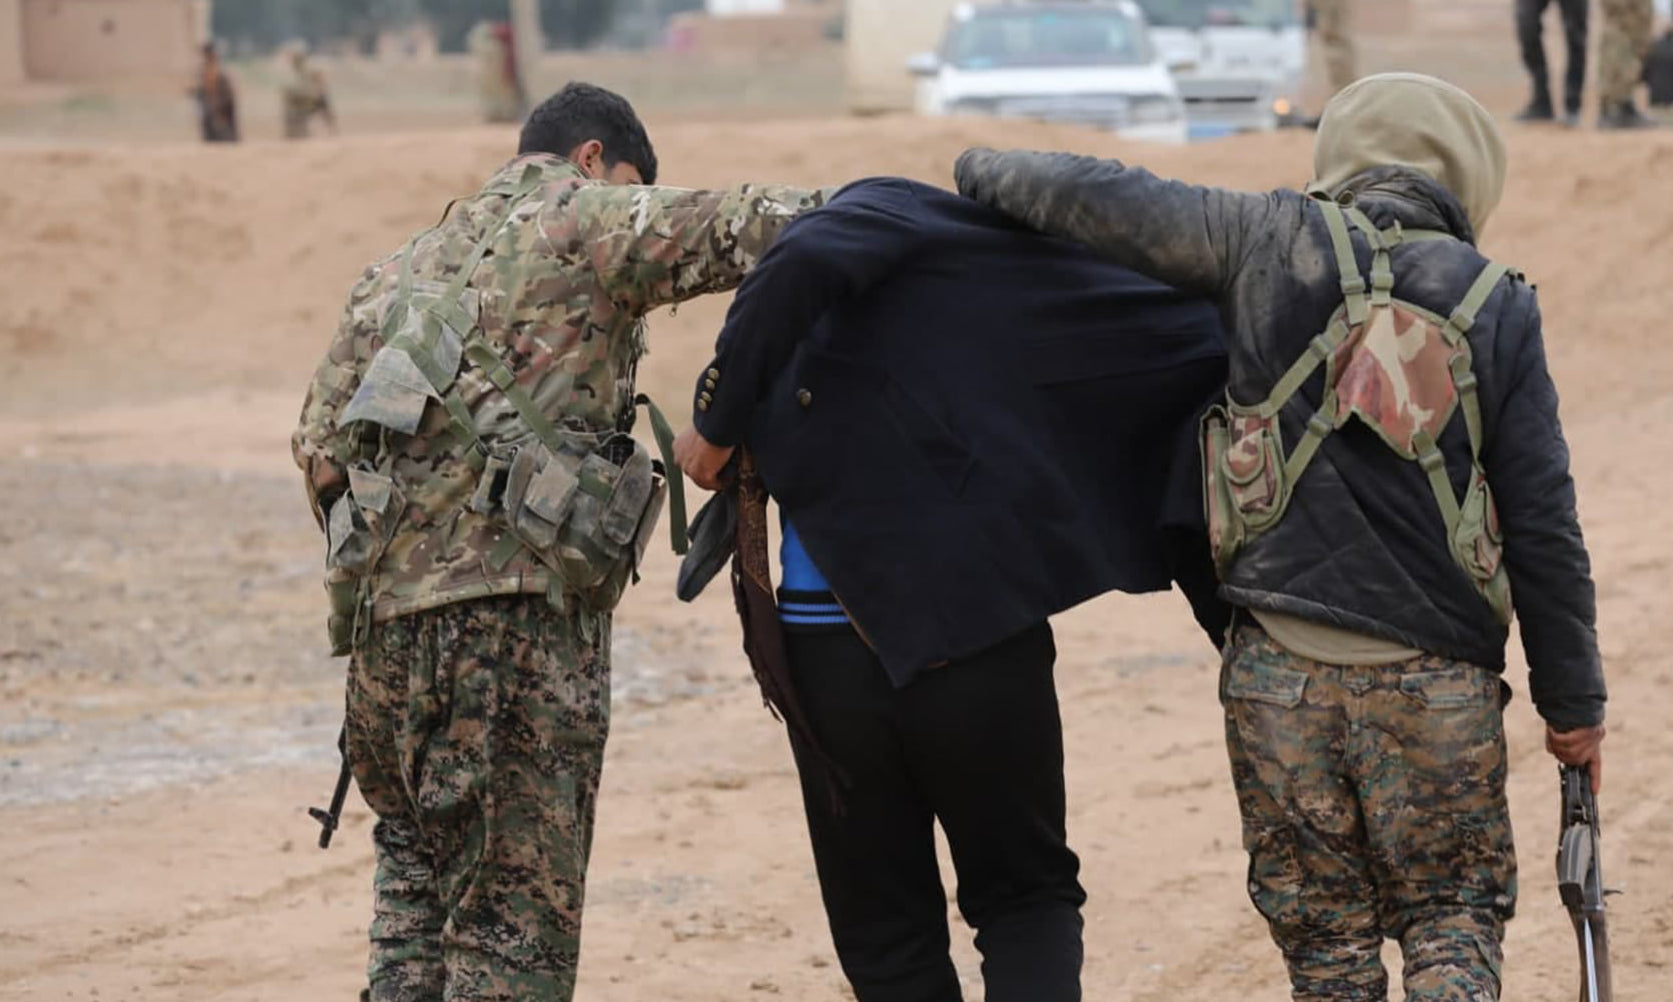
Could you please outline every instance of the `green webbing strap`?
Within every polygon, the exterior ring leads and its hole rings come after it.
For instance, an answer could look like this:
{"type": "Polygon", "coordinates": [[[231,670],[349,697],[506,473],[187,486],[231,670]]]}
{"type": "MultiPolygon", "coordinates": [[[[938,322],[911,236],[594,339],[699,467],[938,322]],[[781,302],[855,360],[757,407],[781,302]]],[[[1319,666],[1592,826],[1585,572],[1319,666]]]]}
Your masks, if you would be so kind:
{"type": "Polygon", "coordinates": [[[471,254],[461,266],[447,287],[442,299],[442,303],[455,303],[463,293],[474,273],[491,248],[493,242],[509,215],[509,208],[515,205],[515,200],[508,204],[508,211],[499,217],[473,249],[471,254]]]}
{"type": "Polygon", "coordinates": [[[645,407],[650,417],[654,437],[661,454],[668,486],[671,542],[674,552],[683,556],[689,548],[687,519],[683,486],[683,475],[674,455],[674,432],[660,409],[646,394],[639,394],[635,399],[635,405],[645,407]]]}
{"type": "Polygon", "coordinates": [[[443,403],[450,416],[450,422],[456,437],[468,448],[467,455],[472,463],[479,466],[485,462],[487,450],[482,443],[473,418],[461,395],[456,388],[444,396],[443,403]]]}
{"type": "Polygon", "coordinates": [[[1507,266],[1489,262],[1483,269],[1448,320],[1444,331],[1450,343],[1455,344],[1473,328],[1477,316],[1499,281],[1512,271],[1507,266]]]}
{"type": "Polygon", "coordinates": [[[1458,238],[1447,232],[1422,229],[1402,229],[1400,231],[1400,238],[1399,243],[1407,243],[1430,242],[1448,240],[1454,240],[1458,238]]]}
{"type": "MultiPolygon", "coordinates": [[[[517,186],[510,194],[503,210],[496,218],[448,286],[444,299],[445,303],[456,303],[464,291],[475,271],[487,254],[499,232],[503,228],[517,204],[540,184],[540,168],[531,163],[525,169],[517,186]]],[[[463,333],[467,328],[457,328],[463,333]]]]}
{"type": "Polygon", "coordinates": [[[1305,352],[1278,381],[1264,403],[1259,406],[1258,413],[1261,418],[1271,418],[1281,411],[1319,367],[1327,361],[1348,334],[1348,329],[1340,324],[1332,324],[1330,328],[1311,340],[1305,352]]]}
{"type": "MultiPolygon", "coordinates": [[[[1388,237],[1357,207],[1349,207],[1344,212],[1353,226],[1361,231],[1373,250],[1370,302],[1372,306],[1387,306],[1391,302],[1394,279],[1390,260],[1389,247],[1393,246],[1388,237]]],[[[1393,234],[1395,241],[1400,238],[1399,228],[1397,223],[1393,234]]]]}
{"type": "Polygon", "coordinates": [[[1335,201],[1321,198],[1317,200],[1327,224],[1335,253],[1350,326],[1358,326],[1364,322],[1368,314],[1366,291],[1367,285],[1359,270],[1350,235],[1346,217],[1341,207],[1335,201]]]}
{"type": "Polygon", "coordinates": [[[1325,438],[1335,430],[1335,424],[1338,413],[1338,398],[1332,389],[1326,393],[1318,410],[1309,419],[1305,433],[1293,452],[1285,461],[1284,470],[1286,481],[1293,488],[1314,457],[1325,438]]]}
{"type": "Polygon", "coordinates": [[[415,234],[403,249],[401,268],[397,291],[397,301],[405,305],[410,298],[413,279],[413,260],[415,248],[419,238],[423,234],[415,234]]]}
{"type": "Polygon", "coordinates": [[[1471,451],[1472,459],[1479,461],[1482,445],[1482,432],[1477,380],[1471,368],[1471,352],[1465,350],[1455,353],[1450,362],[1450,371],[1459,395],[1459,405],[1465,420],[1471,451]]]}
{"type": "Polygon", "coordinates": [[[1471,355],[1467,348],[1466,336],[1473,327],[1480,310],[1497,285],[1512,270],[1501,264],[1489,262],[1478,276],[1445,325],[1443,335],[1454,347],[1463,346],[1452,358],[1450,367],[1466,423],[1473,458],[1478,459],[1483,445],[1483,436],[1478,395],[1478,382],[1471,368],[1471,355]]]}
{"type": "Polygon", "coordinates": [[[1443,518],[1448,540],[1455,539],[1462,516],[1461,507],[1448,476],[1444,459],[1432,437],[1420,430],[1412,440],[1417,453],[1417,459],[1427,476],[1443,518]]]}
{"type": "Polygon", "coordinates": [[[463,355],[484,372],[488,379],[507,398],[530,431],[553,453],[563,452],[563,440],[557,429],[537,407],[524,389],[516,381],[515,376],[500,357],[479,334],[466,339],[463,355]]]}

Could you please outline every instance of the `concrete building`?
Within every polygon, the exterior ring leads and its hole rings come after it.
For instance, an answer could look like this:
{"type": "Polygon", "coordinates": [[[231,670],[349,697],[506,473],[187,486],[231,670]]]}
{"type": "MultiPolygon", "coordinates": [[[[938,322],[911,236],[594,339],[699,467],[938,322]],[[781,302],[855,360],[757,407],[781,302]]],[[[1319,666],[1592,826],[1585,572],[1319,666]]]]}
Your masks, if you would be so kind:
{"type": "Polygon", "coordinates": [[[21,0],[0,0],[0,87],[18,84],[26,79],[23,54],[21,0]]]}
{"type": "Polygon", "coordinates": [[[209,0],[0,0],[0,85],[25,81],[80,82],[139,77],[188,76],[198,64],[198,49],[207,34],[209,0]]]}

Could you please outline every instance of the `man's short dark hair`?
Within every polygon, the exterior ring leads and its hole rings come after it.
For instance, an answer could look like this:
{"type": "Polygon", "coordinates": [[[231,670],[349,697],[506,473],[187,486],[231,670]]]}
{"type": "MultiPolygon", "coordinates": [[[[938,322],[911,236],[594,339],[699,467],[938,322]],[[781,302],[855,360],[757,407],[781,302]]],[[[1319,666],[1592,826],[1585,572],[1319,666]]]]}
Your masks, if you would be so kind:
{"type": "Polygon", "coordinates": [[[637,168],[644,183],[654,184],[657,176],[657,159],[645,129],[630,103],[618,94],[592,84],[573,81],[544,102],[531,113],[522,130],[518,154],[544,153],[566,156],[588,141],[597,140],[602,144],[604,164],[613,167],[624,160],[637,168]]]}

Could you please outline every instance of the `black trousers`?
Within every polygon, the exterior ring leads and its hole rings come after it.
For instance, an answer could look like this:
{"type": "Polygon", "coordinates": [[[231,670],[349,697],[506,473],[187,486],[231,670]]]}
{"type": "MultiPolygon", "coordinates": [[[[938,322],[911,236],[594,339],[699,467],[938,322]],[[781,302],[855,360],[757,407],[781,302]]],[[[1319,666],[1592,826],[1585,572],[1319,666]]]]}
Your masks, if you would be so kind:
{"type": "Polygon", "coordinates": [[[959,1002],[962,993],[949,952],[947,901],[937,865],[933,825],[939,821],[949,844],[958,882],[957,905],[976,934],[988,1002],[1079,1000],[1083,953],[1079,861],[1066,844],[1062,733],[1053,674],[1056,647],[1045,623],[979,654],[927,672],[905,689],[895,689],[875,656],[851,630],[786,636],[791,670],[814,733],[847,777],[835,809],[827,772],[793,739],[818,876],[837,954],[859,1002],[959,1002]]]}
{"type": "MultiPolygon", "coordinates": [[[[1589,0],[1554,0],[1560,11],[1566,46],[1564,105],[1566,112],[1579,113],[1586,70],[1589,0]]],[[[1523,61],[1532,79],[1535,100],[1551,103],[1551,95],[1548,65],[1543,43],[1542,16],[1553,0],[1516,0],[1516,20],[1523,61]]]]}

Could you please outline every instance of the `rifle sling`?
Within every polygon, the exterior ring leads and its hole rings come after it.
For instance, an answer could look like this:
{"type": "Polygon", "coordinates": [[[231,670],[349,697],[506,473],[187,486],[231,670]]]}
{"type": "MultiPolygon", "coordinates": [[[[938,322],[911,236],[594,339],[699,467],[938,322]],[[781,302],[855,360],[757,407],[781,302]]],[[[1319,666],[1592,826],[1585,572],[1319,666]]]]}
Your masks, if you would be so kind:
{"type": "Polygon", "coordinates": [[[738,497],[737,535],[731,575],[735,601],[743,632],[744,649],[767,706],[786,726],[793,738],[810,751],[826,773],[833,813],[844,814],[840,791],[849,784],[847,777],[823,749],[799,701],[790,669],[771,578],[767,513],[767,490],[757,473],[752,455],[745,449],[739,449],[739,476],[734,487],[738,497]]]}

